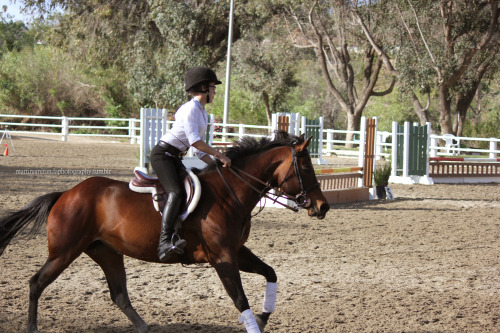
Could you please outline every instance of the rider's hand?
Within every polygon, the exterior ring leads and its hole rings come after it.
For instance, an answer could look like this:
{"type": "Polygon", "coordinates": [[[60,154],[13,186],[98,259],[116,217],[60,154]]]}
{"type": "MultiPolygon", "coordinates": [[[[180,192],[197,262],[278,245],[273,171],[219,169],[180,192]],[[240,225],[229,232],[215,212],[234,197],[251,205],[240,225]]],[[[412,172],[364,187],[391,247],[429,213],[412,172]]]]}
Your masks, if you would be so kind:
{"type": "Polygon", "coordinates": [[[219,160],[223,163],[223,167],[230,167],[231,165],[231,160],[226,156],[222,154],[219,155],[219,160]]]}
{"type": "Polygon", "coordinates": [[[218,151],[213,155],[223,163],[223,167],[230,167],[231,165],[231,160],[225,155],[218,151]]]}

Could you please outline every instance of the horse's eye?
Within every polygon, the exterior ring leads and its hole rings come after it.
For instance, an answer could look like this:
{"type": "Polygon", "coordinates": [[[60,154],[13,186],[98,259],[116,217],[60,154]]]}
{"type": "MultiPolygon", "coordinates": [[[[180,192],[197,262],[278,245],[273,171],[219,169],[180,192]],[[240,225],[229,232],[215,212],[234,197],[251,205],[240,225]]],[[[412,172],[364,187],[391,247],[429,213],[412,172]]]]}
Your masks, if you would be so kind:
{"type": "Polygon", "coordinates": [[[302,163],[301,165],[303,172],[308,173],[313,172],[314,170],[314,169],[310,163],[302,163]]]}

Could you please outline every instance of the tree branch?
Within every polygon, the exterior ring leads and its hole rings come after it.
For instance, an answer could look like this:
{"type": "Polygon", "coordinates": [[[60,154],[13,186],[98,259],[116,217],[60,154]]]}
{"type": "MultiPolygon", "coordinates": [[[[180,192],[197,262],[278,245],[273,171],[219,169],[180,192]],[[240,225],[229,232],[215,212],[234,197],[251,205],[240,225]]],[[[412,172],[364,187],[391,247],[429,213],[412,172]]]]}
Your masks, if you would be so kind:
{"type": "Polygon", "coordinates": [[[396,3],[396,7],[400,15],[402,23],[407,31],[413,46],[415,52],[417,56],[417,58],[420,58],[418,50],[413,36],[408,26],[405,21],[402,13],[398,5],[396,3]]]}
{"type": "Polygon", "coordinates": [[[465,58],[462,64],[458,70],[452,75],[448,81],[448,85],[451,86],[457,82],[461,78],[465,72],[469,67],[475,54],[479,51],[483,50],[488,44],[491,40],[495,34],[498,26],[499,13],[500,13],[498,6],[498,0],[490,0],[490,4],[492,7],[492,13],[490,23],[488,29],[486,33],[483,37],[479,45],[471,49],[465,58]]]}
{"type": "Polygon", "coordinates": [[[410,0],[407,0],[413,12],[416,22],[417,27],[419,31],[421,38],[427,50],[435,69],[438,76],[438,80],[440,84],[441,83],[443,82],[443,78],[440,70],[436,63],[434,56],[429,47],[425,37],[421,29],[419,20],[416,12],[410,0]]]}
{"type": "Polygon", "coordinates": [[[349,111],[349,106],[342,95],[337,89],[333,83],[329,74],[324,48],[323,39],[321,34],[318,30],[316,26],[312,17],[312,12],[317,3],[316,1],[309,12],[309,21],[315,33],[317,38],[316,51],[322,72],[324,78],[330,91],[334,96],[344,110],[349,111]]]}
{"type": "Polygon", "coordinates": [[[379,56],[382,60],[390,74],[395,76],[399,76],[399,72],[394,68],[390,60],[390,59],[384,51],[378,46],[370,32],[366,26],[363,20],[360,16],[358,12],[355,10],[353,10],[355,17],[360,25],[368,40],[379,56]]]}
{"type": "Polygon", "coordinates": [[[392,80],[390,85],[385,91],[377,92],[373,91],[371,95],[374,96],[384,96],[390,94],[392,92],[396,82],[396,78],[394,77],[392,77],[392,80]]]}

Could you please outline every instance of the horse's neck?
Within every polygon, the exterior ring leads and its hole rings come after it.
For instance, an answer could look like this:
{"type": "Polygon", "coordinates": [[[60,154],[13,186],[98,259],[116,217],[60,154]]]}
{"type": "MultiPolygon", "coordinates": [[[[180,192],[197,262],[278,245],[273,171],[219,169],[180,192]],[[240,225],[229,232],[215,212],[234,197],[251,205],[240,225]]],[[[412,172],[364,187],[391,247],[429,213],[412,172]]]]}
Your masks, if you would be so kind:
{"type": "MultiPolygon", "coordinates": [[[[276,184],[275,174],[276,170],[283,162],[287,155],[286,147],[277,147],[279,148],[274,148],[262,153],[257,156],[251,156],[246,159],[244,166],[240,168],[249,174],[265,183],[276,184]]],[[[259,188],[263,186],[260,183],[259,188]]]]}

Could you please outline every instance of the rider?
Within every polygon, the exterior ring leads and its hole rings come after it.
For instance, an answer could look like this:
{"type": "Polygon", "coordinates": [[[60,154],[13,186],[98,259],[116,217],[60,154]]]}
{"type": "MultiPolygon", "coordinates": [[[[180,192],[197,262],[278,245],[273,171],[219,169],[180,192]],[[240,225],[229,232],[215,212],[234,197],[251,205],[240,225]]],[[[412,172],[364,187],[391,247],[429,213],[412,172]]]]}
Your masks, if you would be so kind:
{"type": "Polygon", "coordinates": [[[174,226],[184,193],[183,184],[179,175],[183,165],[181,160],[187,150],[192,146],[196,155],[207,164],[213,164],[214,160],[210,156],[214,156],[222,162],[224,167],[230,166],[231,160],[226,156],[203,141],[207,128],[207,114],[204,106],[214,100],[216,85],[221,84],[213,70],[206,67],[195,67],[188,70],[185,76],[185,91],[192,96],[191,100],[184,104],[176,111],[174,123],[170,131],[163,135],[157,145],[152,149],[150,157],[151,165],[159,180],[167,193],[167,201],[162,214],[161,231],[158,249],[158,256],[161,261],[168,261],[173,253],[182,254],[187,241],[180,239],[173,244],[174,226]]]}

